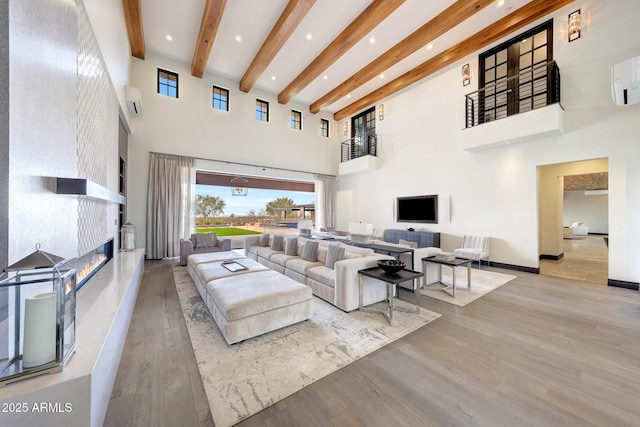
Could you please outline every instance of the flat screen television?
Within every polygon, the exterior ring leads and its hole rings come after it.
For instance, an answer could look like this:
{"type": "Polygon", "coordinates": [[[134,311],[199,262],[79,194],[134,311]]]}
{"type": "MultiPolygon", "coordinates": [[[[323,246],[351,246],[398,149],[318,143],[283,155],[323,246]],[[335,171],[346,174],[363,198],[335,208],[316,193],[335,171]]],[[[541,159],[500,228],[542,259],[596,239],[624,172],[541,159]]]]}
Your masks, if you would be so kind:
{"type": "Polygon", "coordinates": [[[401,197],[397,197],[396,208],[396,218],[397,222],[435,223],[438,223],[438,195],[421,195],[423,196],[401,197]]]}

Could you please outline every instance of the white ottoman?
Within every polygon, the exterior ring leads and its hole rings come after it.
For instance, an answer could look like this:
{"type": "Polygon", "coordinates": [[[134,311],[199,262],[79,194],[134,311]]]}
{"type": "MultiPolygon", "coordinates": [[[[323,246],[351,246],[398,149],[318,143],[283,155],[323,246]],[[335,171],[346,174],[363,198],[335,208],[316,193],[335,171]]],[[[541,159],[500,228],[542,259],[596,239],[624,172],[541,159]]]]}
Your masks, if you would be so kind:
{"type": "Polygon", "coordinates": [[[211,280],[206,285],[205,302],[211,314],[227,342],[231,344],[269,332],[310,318],[313,313],[312,289],[270,269],[211,280]]]}

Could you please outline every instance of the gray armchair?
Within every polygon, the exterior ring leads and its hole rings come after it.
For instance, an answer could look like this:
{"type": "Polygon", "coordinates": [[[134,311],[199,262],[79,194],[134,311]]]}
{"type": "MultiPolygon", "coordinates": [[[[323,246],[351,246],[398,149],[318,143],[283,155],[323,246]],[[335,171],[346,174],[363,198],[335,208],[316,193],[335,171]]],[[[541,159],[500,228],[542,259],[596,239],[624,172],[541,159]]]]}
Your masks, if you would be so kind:
{"type": "Polygon", "coordinates": [[[223,237],[219,237],[214,233],[200,233],[191,235],[189,239],[182,238],[180,242],[180,264],[184,266],[187,265],[187,259],[189,255],[196,253],[203,253],[225,251],[231,251],[231,239],[223,237]]]}

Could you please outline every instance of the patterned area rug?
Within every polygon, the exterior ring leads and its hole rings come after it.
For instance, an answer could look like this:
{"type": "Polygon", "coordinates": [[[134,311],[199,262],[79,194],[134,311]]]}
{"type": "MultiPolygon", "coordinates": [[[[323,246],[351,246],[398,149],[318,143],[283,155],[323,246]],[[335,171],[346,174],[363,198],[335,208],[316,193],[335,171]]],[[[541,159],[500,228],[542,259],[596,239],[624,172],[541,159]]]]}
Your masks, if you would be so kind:
{"type": "MultiPolygon", "coordinates": [[[[210,315],[185,267],[174,266],[173,275],[197,362],[216,427],[233,425],[288,396],[331,373],[438,318],[439,314],[423,309],[420,314],[394,312],[394,327],[390,326],[381,314],[355,311],[348,314],[314,296],[314,316],[309,320],[229,346],[224,339],[210,315]]],[[[412,307],[407,302],[397,301],[396,306],[412,307]]]]}
{"type": "MultiPolygon", "coordinates": [[[[454,299],[450,294],[451,290],[443,291],[444,286],[437,284],[422,289],[421,295],[436,299],[459,306],[464,306],[484,295],[516,278],[517,276],[472,268],[471,277],[471,290],[467,289],[467,269],[459,267],[455,269],[456,273],[456,296],[454,299]]],[[[452,284],[452,275],[450,267],[444,266],[442,270],[442,281],[448,284],[452,284]]]]}

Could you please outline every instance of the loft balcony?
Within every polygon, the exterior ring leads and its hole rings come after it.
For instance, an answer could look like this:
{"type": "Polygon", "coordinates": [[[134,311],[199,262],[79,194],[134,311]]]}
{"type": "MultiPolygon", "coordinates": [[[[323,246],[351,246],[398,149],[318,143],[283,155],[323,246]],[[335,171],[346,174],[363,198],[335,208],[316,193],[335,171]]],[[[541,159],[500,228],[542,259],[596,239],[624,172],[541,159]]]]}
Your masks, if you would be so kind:
{"type": "Polygon", "coordinates": [[[473,150],[489,148],[511,143],[521,142],[562,133],[564,128],[563,109],[560,103],[560,71],[554,60],[530,68],[512,77],[488,85],[475,92],[466,95],[465,118],[465,128],[462,132],[462,145],[464,149],[473,150]]]}
{"type": "Polygon", "coordinates": [[[339,175],[343,175],[368,171],[378,169],[377,144],[377,136],[374,132],[355,136],[345,141],[341,142],[341,161],[339,165],[339,175]]]}

